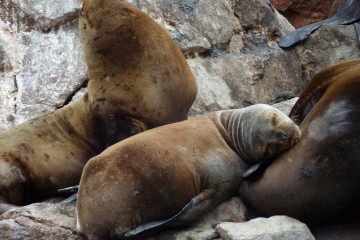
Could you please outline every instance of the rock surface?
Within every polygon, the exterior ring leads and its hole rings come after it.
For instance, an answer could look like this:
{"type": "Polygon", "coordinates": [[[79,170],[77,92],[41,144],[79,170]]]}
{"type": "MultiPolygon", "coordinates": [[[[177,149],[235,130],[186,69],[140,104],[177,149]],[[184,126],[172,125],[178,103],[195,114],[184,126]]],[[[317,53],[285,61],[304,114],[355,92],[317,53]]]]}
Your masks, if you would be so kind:
{"type": "Polygon", "coordinates": [[[75,231],[75,220],[74,216],[75,204],[36,203],[19,209],[10,211],[5,213],[0,216],[0,239],[23,240],[42,240],[57,239],[78,240],[85,239],[82,237],[77,235],[75,231]]]}
{"type": "Polygon", "coordinates": [[[266,240],[270,239],[283,240],[315,240],[308,227],[304,224],[292,218],[285,216],[275,216],[268,218],[258,218],[242,223],[227,223],[225,222],[218,225],[216,229],[220,234],[221,238],[225,240],[266,240]]]}

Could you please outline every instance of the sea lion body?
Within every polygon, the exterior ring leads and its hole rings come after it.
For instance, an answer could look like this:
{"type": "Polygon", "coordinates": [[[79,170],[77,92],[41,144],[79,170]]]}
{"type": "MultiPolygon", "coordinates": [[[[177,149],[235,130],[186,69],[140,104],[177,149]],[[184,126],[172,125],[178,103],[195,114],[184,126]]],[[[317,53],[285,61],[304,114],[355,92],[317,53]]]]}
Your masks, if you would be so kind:
{"type": "Polygon", "coordinates": [[[290,113],[290,116],[299,119],[302,136],[298,144],[279,157],[257,178],[244,181],[240,189],[240,196],[249,207],[263,215],[273,215],[284,214],[298,219],[310,225],[333,224],[358,220],[360,216],[360,177],[359,173],[360,167],[360,82],[360,60],[353,60],[338,64],[322,71],[311,80],[290,113]]]}
{"type": "Polygon", "coordinates": [[[0,135],[0,199],[5,202],[17,205],[23,205],[49,197],[56,195],[57,189],[73,184],[79,181],[81,172],[87,160],[98,152],[95,146],[95,127],[89,116],[90,112],[85,103],[86,96],[84,98],[59,110],[37,118],[3,131],[0,135]]]}
{"type": "Polygon", "coordinates": [[[197,90],[196,81],[183,55],[175,43],[159,25],[139,10],[124,1],[85,1],[80,14],[80,28],[86,60],[90,75],[87,94],[81,99],[63,108],[6,130],[0,133],[0,214],[16,205],[23,205],[55,195],[58,189],[78,184],[82,170],[88,160],[114,143],[148,129],[170,123],[187,119],[187,114],[195,98],[197,90]]]}
{"type": "Polygon", "coordinates": [[[104,239],[129,236],[129,231],[138,232],[133,230],[145,223],[168,219],[180,212],[174,221],[165,221],[167,226],[186,225],[214,206],[235,194],[242,179],[242,175],[249,165],[273,157],[286,150],[294,144],[300,136],[299,128],[284,114],[278,110],[266,105],[255,105],[244,109],[223,111],[208,114],[177,123],[168,125],[147,131],[127,139],[112,146],[99,155],[91,159],[87,164],[82,175],[78,194],[77,211],[77,230],[90,239],[104,239]],[[187,210],[182,210],[186,206],[187,210]]]}
{"type": "Polygon", "coordinates": [[[188,111],[195,98],[197,90],[196,81],[180,49],[163,29],[153,20],[144,13],[125,1],[119,0],[109,0],[105,1],[93,0],[85,0],[80,13],[79,24],[83,41],[85,58],[89,69],[90,76],[93,81],[89,82],[89,99],[97,113],[97,121],[107,127],[104,131],[99,132],[99,137],[114,143],[118,141],[118,135],[127,135],[122,126],[135,125],[131,131],[139,131],[183,120],[187,118],[188,111]],[[123,121],[118,121],[119,117],[123,121]]]}

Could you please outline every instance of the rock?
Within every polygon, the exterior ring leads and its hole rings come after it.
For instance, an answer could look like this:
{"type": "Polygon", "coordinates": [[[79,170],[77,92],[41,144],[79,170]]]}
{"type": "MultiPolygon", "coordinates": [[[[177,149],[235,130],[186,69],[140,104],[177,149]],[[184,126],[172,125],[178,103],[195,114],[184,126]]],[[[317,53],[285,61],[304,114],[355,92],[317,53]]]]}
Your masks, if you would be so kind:
{"type": "MultiPolygon", "coordinates": [[[[290,115],[289,114],[292,108],[298,99],[298,97],[290,98],[292,99],[286,100],[286,98],[290,95],[285,95],[285,97],[283,98],[285,101],[280,102],[272,105],[272,106],[277,108],[281,111],[285,113],[286,115],[290,115]]],[[[289,94],[291,94],[290,92],[289,94]]]]}
{"type": "Polygon", "coordinates": [[[270,239],[283,240],[316,240],[306,225],[292,218],[285,216],[274,216],[269,218],[257,218],[247,222],[241,223],[229,223],[225,222],[220,224],[216,227],[216,231],[220,234],[221,238],[225,240],[266,240],[270,239]]]}
{"type": "Polygon", "coordinates": [[[271,0],[271,4],[282,14],[283,14],[294,27],[297,28],[319,21],[328,17],[333,1],[319,1],[297,0],[271,0]]]}
{"type": "Polygon", "coordinates": [[[40,240],[56,239],[79,240],[83,240],[84,238],[76,234],[74,214],[75,210],[75,204],[36,203],[28,206],[7,212],[0,216],[0,239],[25,240],[31,240],[35,239],[40,240]]]}
{"type": "Polygon", "coordinates": [[[0,100],[1,104],[0,128],[5,128],[61,107],[71,100],[72,95],[86,83],[87,77],[87,71],[80,43],[77,22],[78,12],[81,0],[70,0],[65,3],[53,0],[49,1],[40,0],[34,1],[4,0],[0,8],[0,100]]]}
{"type": "Polygon", "coordinates": [[[314,74],[320,71],[320,70],[336,63],[350,59],[360,58],[360,49],[355,30],[353,25],[323,25],[318,30],[311,34],[309,36],[303,43],[293,48],[296,52],[301,63],[303,77],[310,80],[314,74]]]}
{"type": "Polygon", "coordinates": [[[301,89],[305,86],[305,81],[297,81],[293,79],[301,79],[302,75],[300,64],[297,68],[288,67],[292,63],[296,64],[298,60],[296,55],[290,53],[286,54],[283,50],[277,49],[270,49],[261,55],[249,54],[238,56],[227,54],[222,55],[215,58],[202,58],[190,59],[189,63],[197,78],[199,87],[197,97],[190,112],[192,116],[204,112],[232,108],[237,108],[257,103],[267,103],[274,102],[285,93],[291,92],[293,96],[299,92],[295,89],[301,89]]]}

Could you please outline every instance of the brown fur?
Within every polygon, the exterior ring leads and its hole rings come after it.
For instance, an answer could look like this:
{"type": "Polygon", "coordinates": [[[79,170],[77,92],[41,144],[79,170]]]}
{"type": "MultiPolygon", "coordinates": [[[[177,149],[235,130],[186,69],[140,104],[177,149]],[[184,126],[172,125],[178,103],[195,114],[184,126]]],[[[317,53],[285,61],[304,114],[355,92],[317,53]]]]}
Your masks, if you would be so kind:
{"type": "Polygon", "coordinates": [[[193,198],[201,196],[202,201],[183,214],[172,225],[186,225],[214,206],[235,194],[239,186],[243,173],[249,165],[270,157],[274,157],[286,150],[298,141],[300,134],[298,127],[285,115],[278,110],[266,105],[255,105],[248,108],[211,113],[181,122],[168,125],[144,132],[111,146],[99,155],[91,159],[86,166],[82,176],[78,195],[77,210],[78,231],[83,233],[90,239],[104,239],[120,237],[126,232],[142,224],[153,221],[165,219],[175,215],[193,198]],[[280,140],[283,133],[289,137],[284,141],[280,140]],[[276,127],[271,123],[276,118],[276,127]],[[256,148],[259,144],[264,147],[256,148]],[[243,145],[248,140],[247,146],[243,145]]]}
{"type": "MultiPolygon", "coordinates": [[[[100,139],[108,139],[112,142],[117,142],[118,135],[128,136],[128,132],[124,132],[122,125],[127,126],[135,119],[144,124],[144,128],[150,128],[186,119],[188,111],[194,100],[197,90],[196,81],[181,51],[164,30],[148,16],[125,1],[119,0],[109,0],[105,1],[93,0],[85,0],[80,15],[79,24],[83,40],[85,57],[92,80],[89,84],[89,100],[96,112],[96,118],[99,123],[109,128],[98,132],[100,139]]],[[[135,126],[127,131],[142,132],[143,126],[138,131],[135,126]]]]}
{"type": "Polygon", "coordinates": [[[335,65],[324,70],[316,75],[309,83],[292,110],[290,116],[299,120],[302,137],[298,144],[275,160],[265,171],[262,175],[257,178],[245,181],[240,188],[240,195],[245,202],[256,211],[264,215],[273,215],[284,214],[298,219],[310,225],[315,225],[341,223],[358,220],[360,216],[360,180],[359,176],[360,164],[359,158],[360,150],[360,60],[352,60],[335,65]]]}
{"type": "Polygon", "coordinates": [[[150,128],[186,119],[188,111],[196,96],[197,86],[193,75],[184,57],[176,45],[163,29],[150,18],[124,1],[99,1],[85,0],[80,16],[80,27],[86,60],[90,74],[88,92],[82,99],[61,109],[1,132],[0,139],[0,214],[14,206],[6,204],[24,205],[56,194],[57,189],[77,184],[84,166],[89,159],[114,143],[150,128]]]}

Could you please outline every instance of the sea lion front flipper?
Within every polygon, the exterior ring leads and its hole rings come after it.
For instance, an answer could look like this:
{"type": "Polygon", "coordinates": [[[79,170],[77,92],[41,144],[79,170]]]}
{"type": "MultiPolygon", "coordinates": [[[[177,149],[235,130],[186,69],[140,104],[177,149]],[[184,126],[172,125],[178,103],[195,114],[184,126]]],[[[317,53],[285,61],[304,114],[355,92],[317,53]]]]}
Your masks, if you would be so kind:
{"type": "Polygon", "coordinates": [[[259,169],[260,169],[268,163],[270,161],[264,161],[262,162],[261,162],[251,166],[244,172],[242,176],[243,178],[247,178],[253,175],[259,171],[259,169]]]}
{"type": "Polygon", "coordinates": [[[140,225],[133,229],[123,234],[120,236],[128,238],[133,237],[146,231],[153,230],[160,227],[164,226],[175,225],[173,226],[181,225],[185,222],[190,222],[200,215],[198,213],[204,213],[209,207],[213,206],[214,202],[212,201],[212,197],[216,191],[213,190],[206,190],[201,193],[195,197],[191,199],[189,203],[185,205],[185,207],[179,212],[169,219],[154,221],[140,225]]]}

